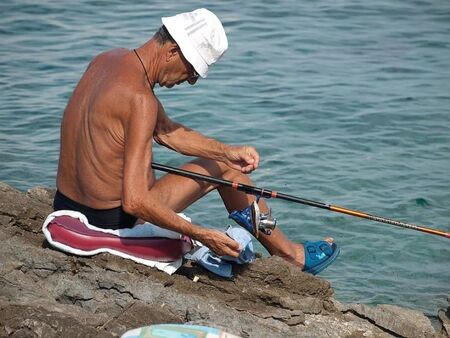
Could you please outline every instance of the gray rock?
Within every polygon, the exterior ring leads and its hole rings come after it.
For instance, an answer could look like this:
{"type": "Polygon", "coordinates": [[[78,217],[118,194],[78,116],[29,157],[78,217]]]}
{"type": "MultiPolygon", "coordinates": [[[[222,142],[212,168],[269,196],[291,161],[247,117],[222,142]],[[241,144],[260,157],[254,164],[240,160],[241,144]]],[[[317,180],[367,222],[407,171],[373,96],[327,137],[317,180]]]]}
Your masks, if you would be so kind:
{"type": "Polygon", "coordinates": [[[447,299],[449,305],[446,310],[442,309],[438,311],[438,317],[442,326],[441,336],[446,337],[450,337],[450,295],[447,299]]]}
{"type": "Polygon", "coordinates": [[[405,337],[429,337],[435,335],[436,333],[429,319],[421,312],[392,305],[383,304],[373,307],[362,304],[349,304],[348,310],[361,317],[367,319],[379,327],[398,335],[405,337]]]}
{"type": "Polygon", "coordinates": [[[106,253],[88,258],[67,255],[49,247],[41,231],[43,220],[52,211],[51,204],[54,190],[42,188],[32,188],[26,194],[0,182],[0,312],[0,336],[27,337],[117,337],[129,329],[159,323],[194,323],[224,328],[231,333],[245,337],[388,337],[394,335],[417,336],[417,332],[423,335],[436,334],[422,314],[390,306],[381,306],[374,309],[362,306],[341,304],[333,299],[333,290],[329,282],[302,272],[292,265],[277,257],[259,259],[253,264],[234,268],[235,277],[232,281],[219,278],[192,264],[185,264],[175,275],[169,276],[161,272],[106,253]],[[194,276],[201,277],[196,284],[192,280],[194,276]]]}
{"type": "Polygon", "coordinates": [[[34,199],[47,204],[51,205],[56,192],[56,189],[51,188],[39,187],[33,187],[27,191],[28,196],[34,199]]]}

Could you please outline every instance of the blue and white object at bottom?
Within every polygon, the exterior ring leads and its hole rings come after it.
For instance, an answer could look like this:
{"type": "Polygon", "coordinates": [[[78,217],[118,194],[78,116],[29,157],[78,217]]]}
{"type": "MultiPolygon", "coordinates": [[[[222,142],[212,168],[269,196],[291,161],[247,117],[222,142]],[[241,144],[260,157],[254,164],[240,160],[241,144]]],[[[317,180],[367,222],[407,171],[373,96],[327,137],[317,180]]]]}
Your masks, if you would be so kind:
{"type": "Polygon", "coordinates": [[[158,324],[139,328],[128,331],[121,336],[121,338],[239,338],[238,336],[228,333],[216,328],[196,325],[174,324],[158,324]]]}

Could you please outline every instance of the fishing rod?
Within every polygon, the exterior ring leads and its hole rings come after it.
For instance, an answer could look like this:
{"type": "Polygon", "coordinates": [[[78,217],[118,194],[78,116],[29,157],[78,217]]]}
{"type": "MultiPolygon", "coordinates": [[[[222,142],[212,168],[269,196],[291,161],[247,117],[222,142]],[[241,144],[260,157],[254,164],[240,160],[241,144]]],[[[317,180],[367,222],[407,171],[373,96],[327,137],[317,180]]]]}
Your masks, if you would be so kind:
{"type": "Polygon", "coordinates": [[[393,225],[426,233],[440,236],[450,238],[450,233],[440,230],[403,222],[394,220],[387,218],[369,214],[367,213],[338,206],[302,198],[262,188],[247,185],[193,172],[152,162],[152,168],[158,170],[186,177],[224,186],[250,194],[266,198],[277,198],[297,203],[311,206],[362,218],[393,225]]]}

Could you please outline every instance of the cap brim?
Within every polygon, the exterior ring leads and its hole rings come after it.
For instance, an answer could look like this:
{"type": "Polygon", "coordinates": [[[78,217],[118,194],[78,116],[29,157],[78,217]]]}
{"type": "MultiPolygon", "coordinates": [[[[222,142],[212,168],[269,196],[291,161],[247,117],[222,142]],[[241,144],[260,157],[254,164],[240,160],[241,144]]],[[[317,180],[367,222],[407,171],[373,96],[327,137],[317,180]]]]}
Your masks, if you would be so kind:
{"type": "Polygon", "coordinates": [[[203,78],[207,78],[208,69],[208,65],[203,59],[196,49],[192,45],[187,34],[186,34],[185,30],[179,27],[178,20],[173,17],[162,17],[161,19],[170,34],[179,46],[183,54],[186,59],[194,68],[199,75],[203,78]]]}

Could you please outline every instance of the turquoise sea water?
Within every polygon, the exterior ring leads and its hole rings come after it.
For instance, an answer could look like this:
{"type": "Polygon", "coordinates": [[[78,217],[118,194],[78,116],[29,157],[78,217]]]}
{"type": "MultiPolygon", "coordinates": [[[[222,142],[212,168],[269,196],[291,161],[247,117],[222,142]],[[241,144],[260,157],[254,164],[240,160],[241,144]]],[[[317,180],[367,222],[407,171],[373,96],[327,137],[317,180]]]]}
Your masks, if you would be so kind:
{"type": "MultiPolygon", "coordinates": [[[[209,1],[207,6],[223,20],[229,39],[229,50],[219,64],[211,70],[208,79],[199,81],[196,86],[183,85],[170,90],[158,88],[157,93],[172,118],[206,134],[232,144],[252,144],[259,150],[262,160],[253,178],[258,186],[409,222],[450,230],[450,1],[327,1],[303,2],[288,0],[284,1],[209,1]]],[[[36,185],[54,186],[58,155],[59,125],[66,102],[91,58],[101,51],[116,47],[134,48],[147,40],[160,25],[160,17],[205,6],[198,1],[77,1],[21,1],[3,0],[0,6],[0,179],[23,190],[36,185]]],[[[297,241],[314,240],[331,234],[342,247],[341,257],[321,275],[332,282],[338,299],[345,302],[388,303],[411,307],[435,315],[438,308],[446,306],[446,296],[450,294],[450,240],[296,204],[276,200],[271,202],[274,214],[289,237],[297,241]]],[[[217,196],[212,194],[186,211],[197,222],[206,226],[222,228],[229,222],[217,196]]],[[[155,161],[179,166],[187,159],[166,149],[156,148],[155,161]]]]}

